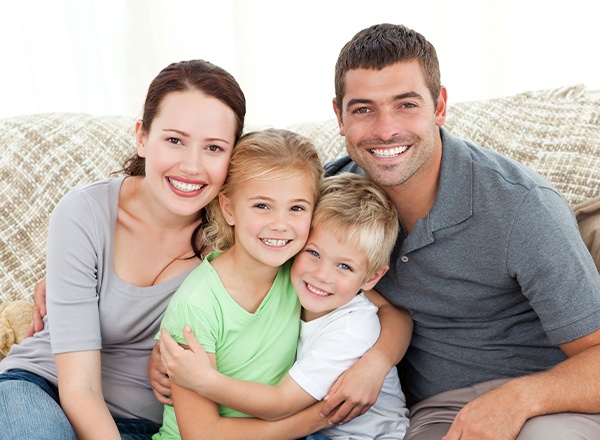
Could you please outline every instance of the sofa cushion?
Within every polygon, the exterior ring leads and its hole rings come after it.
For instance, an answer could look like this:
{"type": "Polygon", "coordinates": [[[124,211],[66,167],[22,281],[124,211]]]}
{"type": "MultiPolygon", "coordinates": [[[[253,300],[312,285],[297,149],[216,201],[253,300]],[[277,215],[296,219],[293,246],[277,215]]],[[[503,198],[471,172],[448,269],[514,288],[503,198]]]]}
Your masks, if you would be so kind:
{"type": "Polygon", "coordinates": [[[112,172],[120,169],[123,161],[135,146],[133,139],[134,118],[130,117],[111,116],[101,117],[81,114],[51,113],[0,119],[0,178],[2,182],[0,190],[0,302],[32,297],[34,284],[45,275],[45,253],[48,219],[56,203],[71,187],[104,178],[112,172]]]}
{"type": "Polygon", "coordinates": [[[585,201],[574,206],[573,209],[577,219],[581,235],[594,260],[599,273],[600,271],[600,196],[585,201]]]}

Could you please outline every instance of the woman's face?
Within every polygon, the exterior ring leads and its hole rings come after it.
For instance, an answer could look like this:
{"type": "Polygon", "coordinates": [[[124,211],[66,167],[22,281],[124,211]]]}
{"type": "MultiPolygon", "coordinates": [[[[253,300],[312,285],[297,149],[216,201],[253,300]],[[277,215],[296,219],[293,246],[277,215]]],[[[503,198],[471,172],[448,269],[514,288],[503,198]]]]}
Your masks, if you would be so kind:
{"type": "Polygon", "coordinates": [[[225,180],[235,141],[236,119],[233,110],[222,102],[199,91],[182,91],[169,93],[163,99],[158,112],[148,132],[141,131],[141,121],[136,126],[138,149],[139,156],[145,158],[145,183],[153,199],[170,212],[182,216],[197,218],[198,212],[217,196],[225,180]]]}

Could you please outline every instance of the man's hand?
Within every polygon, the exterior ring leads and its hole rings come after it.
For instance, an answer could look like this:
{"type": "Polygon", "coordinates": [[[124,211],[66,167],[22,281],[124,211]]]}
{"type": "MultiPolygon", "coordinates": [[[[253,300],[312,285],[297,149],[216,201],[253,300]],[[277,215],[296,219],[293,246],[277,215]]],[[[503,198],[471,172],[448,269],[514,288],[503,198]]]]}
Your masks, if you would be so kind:
{"type": "Polygon", "coordinates": [[[160,403],[168,405],[173,405],[172,401],[169,397],[171,394],[171,382],[161,360],[161,355],[160,344],[158,341],[154,346],[147,365],[147,371],[151,387],[156,398],[160,403]]]}
{"type": "Polygon", "coordinates": [[[196,340],[190,327],[186,325],[183,330],[183,334],[188,347],[185,348],[178,344],[169,334],[165,329],[161,329],[160,348],[162,362],[171,381],[179,386],[202,394],[202,383],[207,380],[209,374],[215,370],[211,367],[210,359],[200,343],[196,340]]]}
{"type": "Polygon", "coordinates": [[[31,337],[37,332],[41,331],[44,327],[43,318],[47,315],[46,302],[46,279],[44,278],[34,286],[34,307],[32,313],[32,320],[27,329],[25,334],[25,338],[31,337]]]}
{"type": "Polygon", "coordinates": [[[528,418],[527,411],[522,405],[523,400],[515,381],[510,381],[496,388],[491,390],[468,403],[458,413],[448,433],[441,440],[515,440],[528,418]]]}
{"type": "Polygon", "coordinates": [[[324,399],[326,402],[322,409],[321,413],[322,417],[326,417],[337,408],[337,410],[329,419],[330,424],[341,424],[349,422],[354,418],[367,412],[377,399],[388,371],[383,374],[374,374],[374,364],[369,365],[369,362],[364,362],[364,358],[359,360],[351,367],[342,374],[330,389],[328,394],[324,399]]]}

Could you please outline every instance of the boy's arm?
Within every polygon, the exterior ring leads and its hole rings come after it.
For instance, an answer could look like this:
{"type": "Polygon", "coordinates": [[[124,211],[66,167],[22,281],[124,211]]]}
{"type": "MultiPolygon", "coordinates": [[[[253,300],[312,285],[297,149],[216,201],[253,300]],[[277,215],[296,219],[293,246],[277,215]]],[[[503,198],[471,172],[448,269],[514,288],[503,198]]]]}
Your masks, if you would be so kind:
{"type": "MultiPolygon", "coordinates": [[[[240,440],[261,438],[276,439],[294,439],[305,436],[329,426],[326,420],[319,416],[322,403],[319,402],[292,416],[279,421],[271,422],[258,419],[246,418],[220,417],[217,404],[193,391],[173,384],[172,388],[175,414],[182,440],[201,439],[231,439],[240,440]]],[[[210,355],[212,366],[216,366],[214,355],[210,355]]]]}
{"type": "Polygon", "coordinates": [[[160,353],[170,379],[174,384],[195,392],[215,402],[244,413],[266,420],[278,420],[296,413],[317,401],[301,387],[287,374],[278,384],[274,386],[232,378],[219,372],[212,366],[209,358],[215,355],[207,355],[200,343],[196,340],[189,326],[185,326],[183,332],[189,350],[185,350],[170,336],[166,330],[161,330],[160,345],[160,353]]]}
{"type": "Polygon", "coordinates": [[[326,403],[322,413],[325,417],[330,416],[329,420],[332,424],[347,423],[355,417],[365,413],[373,404],[377,400],[385,379],[390,370],[402,359],[409,345],[413,327],[413,323],[407,311],[395,307],[374,290],[364,292],[368,299],[379,308],[378,314],[381,325],[381,333],[375,345],[360,359],[341,376],[331,388],[325,399],[326,403]],[[339,409],[333,413],[331,412],[340,405],[339,409]]]}

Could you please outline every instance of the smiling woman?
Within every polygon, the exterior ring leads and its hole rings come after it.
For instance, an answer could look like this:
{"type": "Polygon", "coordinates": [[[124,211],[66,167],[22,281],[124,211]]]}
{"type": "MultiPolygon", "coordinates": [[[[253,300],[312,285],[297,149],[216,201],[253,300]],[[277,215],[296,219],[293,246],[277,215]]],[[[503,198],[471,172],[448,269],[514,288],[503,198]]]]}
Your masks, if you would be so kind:
{"type": "Polygon", "coordinates": [[[171,64],[162,70],[149,86],[142,120],[136,123],[137,153],[126,164],[123,175],[74,188],[57,204],[50,219],[46,262],[48,318],[43,329],[14,348],[0,364],[0,431],[9,438],[44,438],[49,431],[56,439],[89,438],[91,430],[103,438],[116,439],[136,432],[148,440],[161,422],[161,408],[150,387],[146,365],[154,344],[153,337],[169,300],[189,272],[201,263],[205,244],[200,238],[206,220],[205,207],[218,193],[225,179],[234,143],[241,134],[245,113],[245,98],[235,79],[223,69],[201,60],[171,64]],[[175,181],[185,184],[201,182],[201,190],[190,193],[171,185],[175,181]],[[33,420],[30,416],[32,411],[39,415],[33,420]]]}

